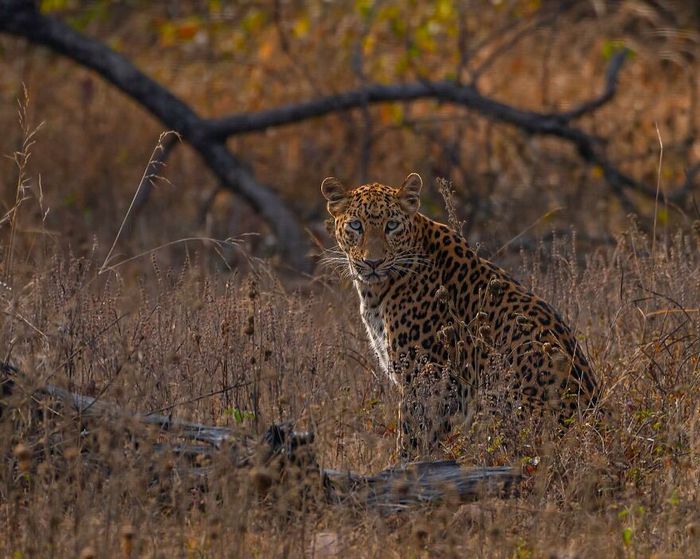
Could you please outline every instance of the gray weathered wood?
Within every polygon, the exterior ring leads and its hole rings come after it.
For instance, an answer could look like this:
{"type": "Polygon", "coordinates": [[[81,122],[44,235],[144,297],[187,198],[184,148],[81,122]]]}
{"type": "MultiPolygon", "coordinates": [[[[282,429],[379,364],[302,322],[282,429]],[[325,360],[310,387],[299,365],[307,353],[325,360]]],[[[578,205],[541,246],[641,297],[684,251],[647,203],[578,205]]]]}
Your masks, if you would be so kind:
{"type": "MultiPolygon", "coordinates": [[[[327,501],[338,505],[366,507],[392,512],[420,505],[470,502],[487,496],[507,497],[515,494],[523,477],[519,468],[509,467],[466,467],[455,461],[426,461],[395,465],[371,476],[317,467],[311,446],[315,438],[312,433],[294,431],[289,424],[271,426],[261,438],[257,440],[227,428],[177,420],[169,416],[130,414],[100,399],[76,393],[54,385],[46,385],[27,392],[38,405],[47,398],[62,405],[62,412],[72,411],[76,420],[88,426],[82,431],[88,435],[92,424],[114,425],[118,420],[128,420],[131,435],[139,435],[134,425],[153,426],[178,437],[178,442],[152,444],[155,453],[169,452],[190,460],[190,466],[177,470],[203,482],[214,472],[214,468],[200,465],[201,457],[229,460],[234,467],[252,467],[274,456],[282,455],[287,463],[317,471],[327,501]],[[302,457],[299,450],[303,448],[305,452],[302,457]]],[[[22,383],[22,375],[14,366],[0,363],[0,403],[13,394],[22,383]]]]}

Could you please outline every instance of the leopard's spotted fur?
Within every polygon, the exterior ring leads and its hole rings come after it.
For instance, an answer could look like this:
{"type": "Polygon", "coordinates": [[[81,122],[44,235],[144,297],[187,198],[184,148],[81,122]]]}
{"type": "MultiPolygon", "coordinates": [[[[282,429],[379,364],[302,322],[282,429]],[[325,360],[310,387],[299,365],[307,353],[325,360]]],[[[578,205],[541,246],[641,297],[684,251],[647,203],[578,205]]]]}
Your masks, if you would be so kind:
{"type": "Polygon", "coordinates": [[[504,271],[475,253],[457,232],[418,213],[421,178],[414,172],[399,189],[372,182],[349,191],[332,176],[324,180],[321,188],[335,222],[334,229],[337,242],[345,256],[360,299],[361,315],[381,367],[403,390],[402,419],[404,452],[409,454],[418,442],[415,418],[418,409],[424,416],[419,421],[422,427],[433,424],[433,443],[449,426],[448,417],[458,411],[464,412],[479,384],[479,375],[493,365],[493,356],[498,354],[514,378],[510,384],[524,407],[530,410],[553,410],[560,421],[568,422],[596,403],[598,390],[591,368],[569,328],[550,305],[527,290],[504,271]],[[437,407],[425,400],[433,391],[441,394],[437,407]]]}

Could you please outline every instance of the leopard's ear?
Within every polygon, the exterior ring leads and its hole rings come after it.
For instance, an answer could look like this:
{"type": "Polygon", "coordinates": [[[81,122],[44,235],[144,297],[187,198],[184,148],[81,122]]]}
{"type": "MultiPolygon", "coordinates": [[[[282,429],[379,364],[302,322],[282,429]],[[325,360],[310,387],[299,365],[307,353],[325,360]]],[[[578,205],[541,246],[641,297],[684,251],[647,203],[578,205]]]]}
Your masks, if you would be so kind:
{"type": "Polygon", "coordinates": [[[321,192],[328,202],[327,205],[327,209],[332,216],[336,217],[343,212],[347,205],[348,199],[348,192],[345,186],[335,177],[326,177],[321,184],[321,192]]]}
{"type": "Polygon", "coordinates": [[[416,173],[411,173],[406,178],[398,193],[399,202],[404,209],[411,214],[415,213],[419,209],[420,203],[420,193],[423,183],[421,177],[416,173]]]}

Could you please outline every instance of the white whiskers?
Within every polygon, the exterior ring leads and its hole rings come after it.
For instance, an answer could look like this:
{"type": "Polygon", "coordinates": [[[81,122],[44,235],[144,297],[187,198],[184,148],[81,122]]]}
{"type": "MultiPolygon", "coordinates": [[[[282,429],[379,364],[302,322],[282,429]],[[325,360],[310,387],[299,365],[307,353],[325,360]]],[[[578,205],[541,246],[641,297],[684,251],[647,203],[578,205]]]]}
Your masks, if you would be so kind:
{"type": "Polygon", "coordinates": [[[425,268],[432,266],[432,260],[425,255],[404,251],[396,254],[375,271],[362,262],[351,262],[347,254],[338,247],[324,250],[321,260],[322,265],[341,277],[363,281],[363,274],[374,272],[380,276],[389,276],[394,274],[403,275],[419,274],[425,268]]]}

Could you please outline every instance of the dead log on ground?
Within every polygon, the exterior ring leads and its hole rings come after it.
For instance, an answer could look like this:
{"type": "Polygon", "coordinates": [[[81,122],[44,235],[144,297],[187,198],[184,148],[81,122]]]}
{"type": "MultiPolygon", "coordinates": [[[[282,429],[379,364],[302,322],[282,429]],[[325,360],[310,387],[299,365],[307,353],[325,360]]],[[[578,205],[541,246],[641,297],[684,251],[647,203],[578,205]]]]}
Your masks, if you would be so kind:
{"type": "MultiPolygon", "coordinates": [[[[299,467],[318,481],[325,501],[345,506],[397,511],[418,505],[470,502],[488,496],[508,497],[516,494],[523,477],[518,467],[467,468],[454,461],[428,461],[396,465],[372,476],[321,468],[317,464],[313,449],[314,435],[308,432],[296,432],[289,423],[272,426],[259,438],[228,428],[177,420],[169,416],[150,414],[128,414],[113,404],[50,384],[32,388],[26,378],[12,365],[0,363],[0,422],[11,421],[13,407],[19,407],[19,399],[31,403],[41,414],[41,408],[78,424],[81,437],[86,440],[99,425],[113,426],[117,424],[131,436],[150,443],[154,455],[172,454],[180,458],[186,466],[177,470],[206,489],[206,480],[216,474],[215,460],[222,460],[236,468],[276,467],[277,475],[270,478],[270,485],[279,479],[282,471],[290,466],[299,467]],[[159,440],[149,439],[154,429],[159,440]]],[[[60,444],[55,444],[56,453],[61,453],[60,444]]]]}

